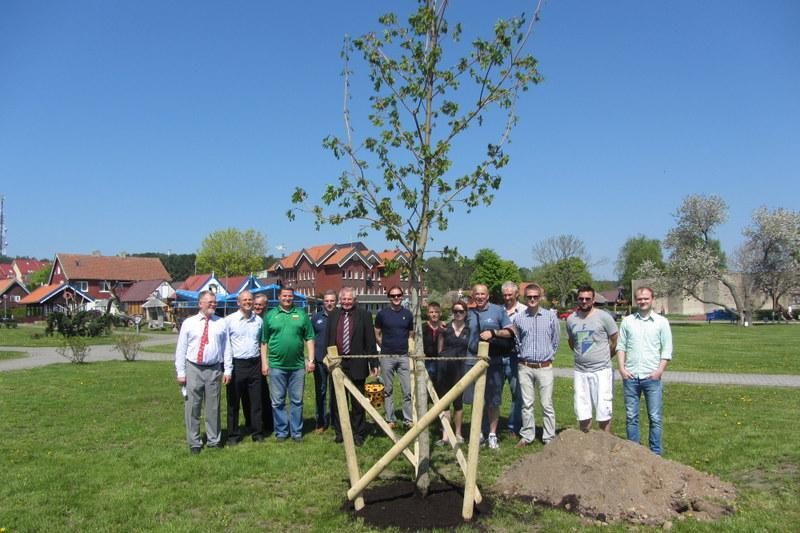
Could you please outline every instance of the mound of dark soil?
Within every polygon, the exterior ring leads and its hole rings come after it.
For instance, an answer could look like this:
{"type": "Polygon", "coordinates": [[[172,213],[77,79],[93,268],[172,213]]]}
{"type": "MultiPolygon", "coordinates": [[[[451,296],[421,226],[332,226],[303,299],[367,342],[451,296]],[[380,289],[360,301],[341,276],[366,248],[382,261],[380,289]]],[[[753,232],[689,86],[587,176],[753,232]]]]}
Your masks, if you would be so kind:
{"type": "Polygon", "coordinates": [[[624,520],[641,524],[661,525],[687,513],[701,520],[712,520],[732,513],[736,494],[734,486],[715,477],[679,463],[664,459],[652,453],[645,447],[600,431],[583,432],[576,430],[565,430],[539,452],[525,457],[514,463],[494,486],[492,491],[509,496],[530,499],[543,504],[560,508],[602,521],[624,520]]]}
{"type": "MultiPolygon", "coordinates": [[[[456,527],[464,523],[462,516],[463,488],[448,485],[432,484],[427,498],[422,498],[415,492],[415,483],[407,481],[399,481],[367,488],[364,492],[365,506],[359,513],[354,511],[352,502],[347,503],[348,510],[363,518],[365,523],[375,527],[384,528],[391,527],[412,530],[419,530],[456,527]]],[[[475,506],[473,521],[490,513],[490,504],[484,494],[482,503],[475,506]]]]}

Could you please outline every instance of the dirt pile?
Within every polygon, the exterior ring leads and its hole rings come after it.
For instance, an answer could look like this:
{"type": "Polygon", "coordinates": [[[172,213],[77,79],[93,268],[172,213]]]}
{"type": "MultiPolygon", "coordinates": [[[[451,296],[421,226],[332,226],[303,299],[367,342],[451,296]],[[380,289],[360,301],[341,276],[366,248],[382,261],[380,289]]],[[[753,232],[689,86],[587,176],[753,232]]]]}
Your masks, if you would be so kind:
{"type": "Polygon", "coordinates": [[[688,513],[699,520],[712,520],[732,513],[736,493],[733,485],[685,465],[656,456],[645,447],[600,431],[583,432],[576,430],[565,430],[540,452],[526,456],[512,465],[493,488],[494,492],[508,496],[532,499],[539,503],[560,508],[602,521],[624,520],[640,524],[662,525],[688,513]]]}

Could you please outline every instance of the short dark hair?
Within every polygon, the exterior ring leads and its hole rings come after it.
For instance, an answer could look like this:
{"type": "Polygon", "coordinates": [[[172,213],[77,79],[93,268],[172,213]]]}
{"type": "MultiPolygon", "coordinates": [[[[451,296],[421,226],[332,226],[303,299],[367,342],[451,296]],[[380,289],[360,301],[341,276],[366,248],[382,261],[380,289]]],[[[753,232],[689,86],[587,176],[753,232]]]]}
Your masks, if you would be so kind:
{"type": "Polygon", "coordinates": [[[432,301],[433,302],[429,302],[427,306],[428,308],[432,308],[441,309],[441,305],[438,302],[432,301]]]}
{"type": "Polygon", "coordinates": [[[594,288],[587,284],[588,285],[583,285],[579,287],[578,286],[577,293],[586,292],[591,292],[593,298],[595,296],[595,292],[594,288]]]}
{"type": "Polygon", "coordinates": [[[294,292],[292,288],[290,287],[281,287],[280,289],[280,293],[286,292],[287,291],[293,294],[294,292]]]}

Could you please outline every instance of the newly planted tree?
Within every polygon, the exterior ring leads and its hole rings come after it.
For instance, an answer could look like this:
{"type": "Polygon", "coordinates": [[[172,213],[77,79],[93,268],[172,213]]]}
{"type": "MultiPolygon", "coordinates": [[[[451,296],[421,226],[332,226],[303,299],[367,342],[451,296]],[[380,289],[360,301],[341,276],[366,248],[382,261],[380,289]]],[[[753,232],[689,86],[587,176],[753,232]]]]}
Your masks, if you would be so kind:
{"type": "MultiPolygon", "coordinates": [[[[448,1],[419,0],[417,9],[404,21],[393,12],[380,17],[381,29],[344,42],[345,83],[344,136],[328,135],[323,144],[338,159],[345,159],[347,167],[333,183],[328,184],[319,202],[310,202],[308,191],[297,187],[291,199],[297,206],[287,214],[292,219],[297,210],[308,211],[314,216],[317,226],[355,221],[360,224],[359,236],[365,236],[368,230],[380,231],[407,255],[411,287],[411,302],[416,320],[418,341],[421,336],[418,276],[433,230],[446,231],[450,214],[460,208],[469,210],[492,202],[494,193],[501,185],[500,171],[510,160],[504,149],[517,118],[513,109],[519,94],[540,81],[536,60],[524,51],[541,6],[537,6],[531,20],[522,17],[497,20],[491,36],[472,38],[469,45],[461,43],[462,25],[447,22],[448,1]],[[368,118],[372,133],[356,142],[351,120],[350,58],[355,53],[367,64],[371,86],[368,118]],[[459,139],[475,139],[473,125],[488,125],[500,115],[496,136],[475,162],[454,164],[452,153],[459,139]],[[466,51],[464,56],[445,62],[449,49],[466,51]]],[[[417,485],[423,494],[427,493],[428,435],[424,432],[420,439],[421,461],[417,485]]],[[[427,409],[425,379],[420,379],[417,386],[420,415],[427,409]]],[[[416,342],[419,353],[423,343],[416,342]]]]}

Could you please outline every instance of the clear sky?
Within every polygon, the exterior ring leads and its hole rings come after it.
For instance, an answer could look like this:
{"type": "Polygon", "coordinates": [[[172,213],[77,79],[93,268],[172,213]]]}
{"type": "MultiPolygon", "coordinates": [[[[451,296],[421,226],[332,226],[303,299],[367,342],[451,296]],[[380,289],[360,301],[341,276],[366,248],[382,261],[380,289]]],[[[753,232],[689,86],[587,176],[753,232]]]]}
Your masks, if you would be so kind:
{"type": "MultiPolygon", "coordinates": [[[[392,9],[407,14],[413,2],[362,0],[283,2],[136,1],[0,2],[0,193],[6,197],[7,254],[52,257],[54,253],[195,252],[207,233],[224,227],[253,228],[265,233],[271,254],[323,243],[356,240],[354,226],[328,227],[317,233],[307,216],[290,223],[285,216],[295,184],[302,184],[316,196],[345,168],[320,146],[325,135],[343,133],[340,47],[345,34],[357,35],[378,28],[377,16],[392,9]]],[[[741,232],[758,206],[800,208],[800,2],[795,0],[623,1],[603,2],[548,0],[530,44],[545,80],[522,97],[502,186],[492,206],[454,217],[446,234],[435,234],[431,249],[454,245],[466,256],[485,246],[525,267],[533,266],[533,243],[566,232],[583,240],[596,264],[594,275],[610,279],[620,246],[635,233],[662,239],[682,198],[691,193],[720,194],[730,205],[730,218],[718,234],[729,253],[741,242],[741,232]]],[[[464,36],[487,35],[495,19],[532,11],[536,2],[453,0],[451,16],[464,24],[464,36]]],[[[355,78],[352,108],[357,126],[363,124],[368,86],[355,78]]],[[[453,153],[458,164],[475,164],[468,146],[453,153]]],[[[376,250],[387,246],[381,234],[362,240],[376,250]]],[[[495,141],[497,131],[487,127],[482,143],[495,141]]],[[[366,72],[363,63],[352,64],[358,76],[366,72]]]]}

